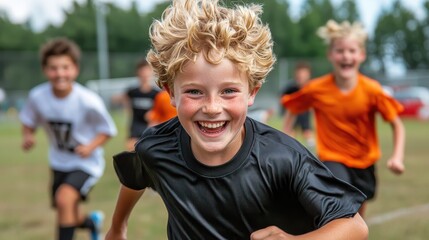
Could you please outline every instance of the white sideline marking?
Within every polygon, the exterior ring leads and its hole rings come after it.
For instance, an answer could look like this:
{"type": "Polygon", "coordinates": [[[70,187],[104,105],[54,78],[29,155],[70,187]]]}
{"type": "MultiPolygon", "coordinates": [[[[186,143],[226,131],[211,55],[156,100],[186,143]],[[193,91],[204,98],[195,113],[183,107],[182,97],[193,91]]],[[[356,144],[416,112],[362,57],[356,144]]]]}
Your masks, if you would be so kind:
{"type": "Polygon", "coordinates": [[[410,215],[414,213],[419,212],[429,211],[429,204],[425,204],[423,205],[407,208],[403,208],[390,212],[376,216],[370,218],[366,221],[368,226],[373,225],[381,224],[383,223],[403,216],[410,215]]]}

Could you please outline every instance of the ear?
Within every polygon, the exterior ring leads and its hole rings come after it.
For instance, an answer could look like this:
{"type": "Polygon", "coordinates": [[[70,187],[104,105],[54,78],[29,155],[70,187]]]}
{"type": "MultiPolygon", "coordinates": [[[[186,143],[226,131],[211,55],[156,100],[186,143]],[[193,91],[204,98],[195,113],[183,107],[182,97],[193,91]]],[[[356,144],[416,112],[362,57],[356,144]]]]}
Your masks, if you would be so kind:
{"type": "Polygon", "coordinates": [[[248,107],[252,106],[254,104],[254,100],[255,100],[257,94],[261,87],[261,85],[258,85],[256,86],[249,92],[248,107]]]}
{"type": "Polygon", "coordinates": [[[363,48],[361,52],[361,60],[363,63],[366,59],[366,57],[367,57],[365,48],[363,48]]]}
{"type": "Polygon", "coordinates": [[[170,98],[170,102],[172,106],[176,107],[176,103],[174,93],[174,89],[172,89],[167,85],[169,84],[164,84],[163,87],[163,89],[167,91],[169,94],[170,98]]]}

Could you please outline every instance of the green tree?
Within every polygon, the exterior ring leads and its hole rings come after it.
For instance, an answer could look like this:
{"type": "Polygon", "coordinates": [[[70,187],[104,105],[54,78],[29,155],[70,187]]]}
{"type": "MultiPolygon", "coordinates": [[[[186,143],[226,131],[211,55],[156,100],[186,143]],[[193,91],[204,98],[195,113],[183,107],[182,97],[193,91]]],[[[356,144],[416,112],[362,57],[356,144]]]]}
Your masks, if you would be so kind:
{"type": "Polygon", "coordinates": [[[423,51],[423,62],[426,64],[421,66],[422,68],[427,69],[429,68],[429,0],[426,0],[423,4],[423,8],[425,13],[425,17],[421,23],[421,27],[422,31],[420,37],[424,40],[420,43],[422,43],[423,51]]]}
{"type": "Polygon", "coordinates": [[[60,36],[67,37],[74,40],[84,51],[95,51],[97,48],[96,23],[96,15],[94,1],[92,0],[88,0],[81,4],[75,1],[73,3],[73,8],[69,12],[65,11],[65,20],[62,25],[57,27],[51,25],[44,31],[44,35],[48,38],[58,37],[60,36]]]}
{"type": "Polygon", "coordinates": [[[299,39],[299,44],[296,48],[292,56],[309,58],[310,57],[320,57],[325,56],[326,51],[326,47],[323,42],[316,34],[318,28],[326,23],[330,19],[335,19],[334,14],[335,10],[330,0],[306,0],[302,8],[301,13],[301,17],[297,23],[299,27],[298,37],[299,39]]]}
{"type": "Polygon", "coordinates": [[[356,2],[355,0],[344,0],[335,11],[336,18],[341,22],[346,20],[350,22],[361,21],[359,13],[357,9],[356,2]]]}
{"type": "Polygon", "coordinates": [[[33,50],[37,49],[40,42],[39,34],[33,32],[29,27],[29,23],[23,24],[15,24],[10,21],[5,14],[0,13],[0,32],[1,30],[0,39],[0,51],[8,51],[25,50],[23,51],[33,50]]]}
{"type": "Polygon", "coordinates": [[[112,5],[109,7],[109,11],[106,17],[107,19],[108,32],[109,46],[109,50],[115,52],[135,52],[142,51],[148,48],[142,44],[143,39],[148,38],[148,29],[144,27],[142,15],[138,11],[135,1],[129,10],[119,8],[112,5]]]}
{"type": "Polygon", "coordinates": [[[421,23],[410,10],[403,6],[399,0],[396,0],[393,4],[390,10],[383,10],[377,22],[374,34],[373,45],[371,51],[371,56],[378,61],[379,64],[382,71],[385,71],[389,60],[390,61],[403,62],[407,69],[416,69],[426,67],[428,66],[428,62],[422,49],[426,40],[424,33],[425,24],[421,23]]]}

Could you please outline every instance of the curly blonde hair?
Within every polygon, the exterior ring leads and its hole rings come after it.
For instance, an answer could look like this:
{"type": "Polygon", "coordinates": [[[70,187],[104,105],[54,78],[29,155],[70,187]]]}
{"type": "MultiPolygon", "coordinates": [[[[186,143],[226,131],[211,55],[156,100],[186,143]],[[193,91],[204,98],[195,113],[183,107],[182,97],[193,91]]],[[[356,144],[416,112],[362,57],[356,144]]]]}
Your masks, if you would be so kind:
{"type": "Polygon", "coordinates": [[[178,72],[183,71],[183,66],[190,61],[195,61],[200,52],[210,64],[219,64],[224,57],[235,63],[239,70],[247,74],[250,89],[262,84],[271,70],[275,61],[272,48],[273,44],[268,26],[263,24],[259,16],[262,12],[261,5],[237,6],[233,9],[224,7],[218,5],[219,0],[173,0],[172,4],[163,13],[161,20],[155,20],[152,24],[150,30],[150,36],[152,43],[152,47],[146,58],[153,68],[157,79],[157,83],[159,87],[168,86],[171,90],[174,85],[174,80],[178,72]]]}
{"type": "Polygon", "coordinates": [[[330,46],[332,46],[332,44],[335,39],[347,37],[352,37],[359,42],[360,47],[365,48],[365,43],[368,36],[362,24],[358,22],[350,23],[349,21],[345,21],[341,23],[337,23],[337,22],[333,20],[329,20],[326,24],[318,29],[317,34],[320,37],[330,46]]]}

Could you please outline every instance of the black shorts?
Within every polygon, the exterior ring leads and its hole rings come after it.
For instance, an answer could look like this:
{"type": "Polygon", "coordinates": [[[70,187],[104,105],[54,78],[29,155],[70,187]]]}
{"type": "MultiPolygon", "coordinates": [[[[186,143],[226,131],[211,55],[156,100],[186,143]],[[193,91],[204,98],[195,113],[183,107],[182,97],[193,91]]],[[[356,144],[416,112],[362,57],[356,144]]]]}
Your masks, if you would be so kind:
{"type": "Polygon", "coordinates": [[[300,114],[298,114],[294,125],[294,128],[297,128],[303,131],[310,130],[312,129],[310,121],[311,114],[310,111],[307,111],[300,114]]]}
{"type": "Polygon", "coordinates": [[[80,193],[81,199],[84,202],[87,198],[88,194],[98,180],[98,178],[92,176],[87,173],[80,170],[73,171],[69,172],[64,172],[60,171],[52,170],[52,177],[51,194],[52,206],[55,207],[55,194],[57,190],[61,185],[66,184],[70,185],[74,188],[80,193]]]}
{"type": "Polygon", "coordinates": [[[352,168],[348,167],[343,164],[338,162],[328,161],[322,161],[328,169],[332,172],[334,176],[354,186],[364,193],[367,197],[367,200],[373,199],[375,197],[376,187],[377,182],[375,172],[375,164],[365,169],[352,168]]]}

